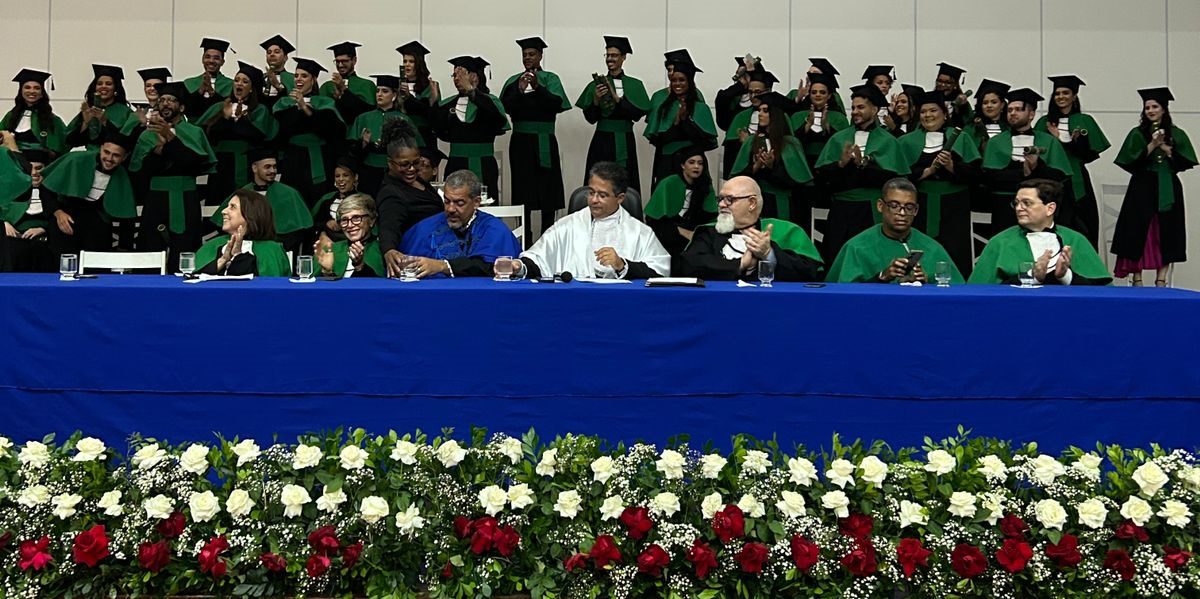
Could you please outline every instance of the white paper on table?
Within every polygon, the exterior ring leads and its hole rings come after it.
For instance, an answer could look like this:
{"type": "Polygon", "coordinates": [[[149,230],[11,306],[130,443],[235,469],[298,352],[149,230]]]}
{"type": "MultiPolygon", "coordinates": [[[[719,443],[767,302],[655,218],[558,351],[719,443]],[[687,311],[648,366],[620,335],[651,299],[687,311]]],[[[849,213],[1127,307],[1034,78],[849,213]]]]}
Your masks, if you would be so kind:
{"type": "Polygon", "coordinates": [[[188,279],[183,282],[188,284],[212,281],[229,281],[252,280],[255,278],[255,274],[238,275],[221,275],[201,274],[197,277],[193,279],[188,279]]]}
{"type": "Polygon", "coordinates": [[[737,287],[757,287],[758,285],[744,281],[744,280],[739,279],[736,284],[737,287]]]}

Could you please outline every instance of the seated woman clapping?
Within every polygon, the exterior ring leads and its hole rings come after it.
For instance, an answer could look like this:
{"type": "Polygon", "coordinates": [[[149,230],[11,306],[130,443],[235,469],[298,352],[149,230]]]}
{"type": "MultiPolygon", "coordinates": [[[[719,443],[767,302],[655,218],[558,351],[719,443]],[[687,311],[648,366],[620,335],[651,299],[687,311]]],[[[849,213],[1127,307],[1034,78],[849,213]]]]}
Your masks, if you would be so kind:
{"type": "Polygon", "coordinates": [[[356,193],[345,198],[338,206],[337,221],[345,236],[344,240],[333,242],[326,232],[322,232],[314,246],[314,253],[322,275],[338,277],[383,277],[387,274],[375,229],[377,214],[374,200],[368,194],[356,193]]]}
{"type": "Polygon", "coordinates": [[[197,272],[204,274],[235,276],[249,274],[261,276],[289,276],[291,271],[290,265],[282,246],[277,241],[272,210],[269,202],[263,195],[251,190],[240,189],[235,191],[226,207],[222,211],[222,230],[224,234],[207,242],[197,252],[196,263],[201,265],[197,272]]]}

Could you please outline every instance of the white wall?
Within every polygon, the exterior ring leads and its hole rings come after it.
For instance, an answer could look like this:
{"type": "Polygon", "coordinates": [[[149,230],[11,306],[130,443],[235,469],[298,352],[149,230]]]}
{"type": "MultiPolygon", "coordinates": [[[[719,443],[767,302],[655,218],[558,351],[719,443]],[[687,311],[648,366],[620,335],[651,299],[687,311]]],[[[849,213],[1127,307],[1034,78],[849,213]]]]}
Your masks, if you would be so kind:
{"type": "MultiPolygon", "coordinates": [[[[796,0],[605,0],[143,0],[97,3],[92,0],[0,0],[5,35],[0,36],[0,73],[14,73],[22,66],[48,68],[55,74],[57,111],[71,118],[89,80],[91,62],[121,63],[134,79],[130,98],[141,99],[135,69],[166,63],[181,78],[200,72],[198,41],[205,35],[228,38],[239,53],[228,58],[264,64],[258,41],[281,32],[298,46],[297,55],[315,57],[332,68],[326,46],[347,38],[361,43],[359,73],[395,72],[401,59],[392,49],[416,37],[431,49],[434,77],[449,87],[447,58],[466,53],[482,55],[492,63],[496,85],[520,68],[520,52],[513,39],[540,34],[548,43],[544,67],[560,74],[572,103],[594,72],[603,71],[603,34],[627,35],[635,48],[626,70],[647,82],[651,92],[665,84],[660,55],[669,48],[688,47],[704,72],[697,82],[710,101],[733,73],[732,57],[753,52],[790,87],[807,68],[807,56],[826,55],[843,73],[842,80],[849,85],[868,63],[893,62],[902,81],[930,86],[940,60],[967,68],[970,89],[984,76],[1051,93],[1044,75],[1075,72],[1090,84],[1080,93],[1085,110],[1095,116],[1115,146],[1135,123],[1140,105],[1136,88],[1169,84],[1178,99],[1171,108],[1177,124],[1200,139],[1200,79],[1194,75],[1200,60],[1200,3],[1195,0],[859,0],[851,2],[796,0]]],[[[568,189],[580,181],[590,131],[578,110],[560,116],[559,134],[568,189]]],[[[1178,266],[1175,284],[1200,289],[1200,210],[1192,199],[1188,214],[1193,261],[1178,266]]],[[[1102,185],[1124,185],[1128,178],[1111,163],[1116,151],[1111,149],[1091,168],[1099,193],[1102,185]]],[[[1121,197],[1101,197],[1109,204],[1105,222],[1113,224],[1121,197]]],[[[1200,189],[1198,174],[1190,172],[1183,176],[1186,189],[1200,189]]],[[[641,143],[642,172],[649,173],[650,147],[641,143]]]]}

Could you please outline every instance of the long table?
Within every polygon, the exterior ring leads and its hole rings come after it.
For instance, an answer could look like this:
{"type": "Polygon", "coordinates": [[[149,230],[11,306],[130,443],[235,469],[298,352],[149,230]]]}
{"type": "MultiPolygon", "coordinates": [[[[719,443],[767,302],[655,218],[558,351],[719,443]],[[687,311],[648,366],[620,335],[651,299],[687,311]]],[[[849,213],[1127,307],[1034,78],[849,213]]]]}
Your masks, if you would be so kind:
{"type": "Polygon", "coordinates": [[[977,434],[1037,442],[1047,449],[1107,442],[1194,447],[1200,418],[1200,373],[1193,344],[1200,332],[1200,293],[1161,289],[976,286],[924,287],[777,284],[769,290],[709,282],[706,289],[466,280],[421,281],[359,280],[297,284],[283,279],[187,284],[174,277],[112,275],[61,283],[55,274],[0,276],[0,433],[19,441],[78,429],[118,444],[133,431],[174,442],[211,439],[214,433],[291,440],[301,432],[360,426],[374,431],[481,427],[518,434],[534,426],[543,437],[570,432],[598,434],[610,440],[662,442],[680,433],[724,447],[735,432],[826,448],[834,431],[846,438],[882,439],[894,445],[919,444],[923,436],[950,436],[960,423],[977,434]]]}

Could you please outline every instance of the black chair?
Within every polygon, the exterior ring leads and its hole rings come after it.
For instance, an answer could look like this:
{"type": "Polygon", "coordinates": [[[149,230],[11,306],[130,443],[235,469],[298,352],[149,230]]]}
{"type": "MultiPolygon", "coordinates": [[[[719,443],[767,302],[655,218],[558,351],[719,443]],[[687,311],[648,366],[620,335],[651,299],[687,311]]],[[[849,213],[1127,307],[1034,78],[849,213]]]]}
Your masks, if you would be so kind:
{"type": "MultiPolygon", "coordinates": [[[[641,195],[638,191],[632,188],[628,188],[621,206],[635,218],[640,221],[644,220],[641,195]]],[[[586,207],[589,188],[585,186],[578,188],[571,193],[568,205],[568,212],[573,213],[586,207]]]]}

